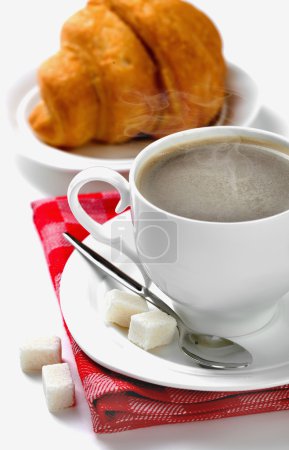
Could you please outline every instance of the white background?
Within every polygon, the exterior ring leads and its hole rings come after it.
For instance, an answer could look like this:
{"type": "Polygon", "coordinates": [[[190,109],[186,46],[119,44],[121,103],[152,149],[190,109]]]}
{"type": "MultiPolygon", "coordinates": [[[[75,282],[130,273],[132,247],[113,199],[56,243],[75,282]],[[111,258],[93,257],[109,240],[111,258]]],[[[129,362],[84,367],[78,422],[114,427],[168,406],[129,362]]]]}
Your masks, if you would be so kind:
{"type": "MultiPolygon", "coordinates": [[[[30,206],[30,201],[49,195],[37,188],[37,173],[32,173],[29,180],[14,156],[15,146],[5,123],[5,110],[1,101],[0,135],[1,139],[0,159],[1,181],[1,307],[0,311],[1,355],[1,399],[2,423],[0,435],[0,446],[5,449],[20,448],[34,450],[66,447],[72,449],[123,450],[129,448],[148,449],[213,450],[263,450],[267,449],[284,450],[289,447],[289,411],[199,423],[156,427],[117,434],[96,436],[92,431],[88,409],[75,368],[73,357],[64,332],[58,307],[40,244],[33,225],[30,206]],[[25,376],[19,368],[18,348],[25,337],[56,334],[62,338],[64,359],[70,363],[77,388],[77,406],[58,415],[51,415],[46,408],[40,377],[25,376]]],[[[288,135],[286,124],[289,120],[289,74],[288,51],[289,36],[288,15],[288,2],[284,0],[196,0],[194,4],[202,8],[215,21],[222,33],[226,58],[249,72],[259,85],[264,107],[256,124],[288,135]]],[[[57,49],[60,28],[65,18],[84,5],[84,0],[60,0],[56,1],[32,0],[11,0],[3,3],[0,17],[1,47],[1,66],[0,75],[2,100],[11,82],[31,68],[36,66],[57,49]]],[[[56,191],[51,178],[51,194],[56,191]]]]}

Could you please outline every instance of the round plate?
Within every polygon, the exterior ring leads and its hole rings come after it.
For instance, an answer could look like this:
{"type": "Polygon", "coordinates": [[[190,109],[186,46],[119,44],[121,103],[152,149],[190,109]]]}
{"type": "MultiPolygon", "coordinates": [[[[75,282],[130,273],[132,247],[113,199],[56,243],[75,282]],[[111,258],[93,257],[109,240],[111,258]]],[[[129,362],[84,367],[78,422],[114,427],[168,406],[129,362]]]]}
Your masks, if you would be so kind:
{"type": "MultiPolygon", "coordinates": [[[[96,165],[102,165],[122,172],[129,171],[132,161],[139,152],[152,141],[148,139],[136,139],[120,145],[115,145],[91,143],[82,147],[66,151],[49,146],[39,140],[32,131],[27,120],[30,113],[39,100],[39,93],[37,85],[36,70],[29,72],[15,83],[8,95],[7,104],[9,120],[16,138],[20,138],[15,148],[21,155],[46,166],[67,171],[79,171],[89,166],[96,165]]],[[[255,118],[260,106],[257,85],[247,73],[233,64],[228,64],[228,73],[226,85],[227,95],[225,105],[216,125],[227,125],[248,126],[255,118]]]]}
{"type": "MultiPolygon", "coordinates": [[[[92,265],[75,250],[67,262],[62,276],[60,288],[60,299],[62,311],[70,332],[80,347],[92,360],[110,369],[137,379],[161,385],[188,389],[226,391],[235,391],[265,388],[282,385],[289,382],[289,295],[281,301],[277,312],[271,322],[263,329],[235,340],[252,352],[254,363],[246,369],[223,370],[207,369],[196,366],[189,357],[182,353],[177,344],[177,333],[172,343],[147,352],[130,342],[127,337],[127,330],[105,323],[105,306],[104,295],[109,289],[122,288],[92,265]]],[[[142,279],[136,265],[115,250],[97,242],[90,235],[84,242],[93,248],[133,277],[142,282],[142,279]]],[[[125,213],[103,225],[107,231],[120,236],[129,248],[134,249],[132,226],[129,213],[125,213]]],[[[154,291],[160,295],[160,291],[154,286],[154,291]]]]}

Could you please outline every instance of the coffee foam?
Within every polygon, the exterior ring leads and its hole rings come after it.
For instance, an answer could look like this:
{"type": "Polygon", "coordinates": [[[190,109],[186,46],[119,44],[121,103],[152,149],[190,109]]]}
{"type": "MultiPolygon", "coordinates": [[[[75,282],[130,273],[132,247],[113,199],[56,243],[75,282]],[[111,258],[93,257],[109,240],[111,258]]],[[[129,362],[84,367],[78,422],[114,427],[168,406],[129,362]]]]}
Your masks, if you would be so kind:
{"type": "Polygon", "coordinates": [[[171,149],[164,155],[153,158],[147,163],[140,174],[137,184],[140,190],[149,201],[164,210],[185,217],[209,221],[230,222],[252,220],[270,216],[289,209],[289,164],[288,160],[271,152],[259,143],[243,142],[240,138],[233,141],[212,143],[188,144],[171,149]]]}

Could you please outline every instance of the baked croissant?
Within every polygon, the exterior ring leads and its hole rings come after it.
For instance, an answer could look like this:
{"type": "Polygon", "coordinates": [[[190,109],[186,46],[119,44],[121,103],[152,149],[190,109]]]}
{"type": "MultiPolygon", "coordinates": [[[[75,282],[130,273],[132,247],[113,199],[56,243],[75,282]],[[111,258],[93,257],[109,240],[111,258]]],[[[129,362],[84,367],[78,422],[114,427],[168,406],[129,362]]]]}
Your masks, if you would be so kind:
{"type": "Polygon", "coordinates": [[[38,72],[39,85],[42,99],[32,112],[29,118],[33,130],[40,139],[52,146],[66,148],[78,147],[92,140],[108,143],[122,143],[140,134],[160,137],[180,130],[207,125],[217,116],[223,104],[226,69],[222,53],[222,44],[218,31],[208,17],[191,5],[180,0],[90,0],[85,8],[76,13],[64,24],[61,34],[61,48],[59,52],[43,63],[38,72]]]}

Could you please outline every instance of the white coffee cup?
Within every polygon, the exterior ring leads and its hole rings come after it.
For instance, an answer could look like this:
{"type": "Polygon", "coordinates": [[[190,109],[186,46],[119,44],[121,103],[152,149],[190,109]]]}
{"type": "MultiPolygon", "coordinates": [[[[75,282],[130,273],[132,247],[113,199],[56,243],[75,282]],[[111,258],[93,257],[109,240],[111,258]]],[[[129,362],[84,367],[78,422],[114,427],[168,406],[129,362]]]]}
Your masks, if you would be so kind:
{"type": "Polygon", "coordinates": [[[198,331],[227,337],[243,335],[259,329],[269,322],[273,316],[280,300],[289,290],[289,210],[273,216],[251,221],[222,223],[201,221],[181,217],[162,210],[145,199],[136,186],[136,178],[141,168],[149,158],[175,146],[185,143],[224,138],[236,135],[266,143],[270,148],[270,152],[276,153],[289,160],[289,156],[278,149],[289,149],[289,141],[273,133],[249,128],[220,126],[188,130],[173,134],[154,142],[145,148],[136,158],[130,171],[129,182],[117,172],[101,167],[91,167],[77,174],[70,183],[68,191],[68,201],[75,218],[97,239],[109,243],[111,238],[104,235],[102,227],[89,217],[79,203],[78,194],[84,184],[96,180],[108,182],[119,191],[121,199],[115,211],[119,213],[131,205],[135,242],[140,261],[151,280],[166,294],[171,298],[175,309],[186,323],[198,331]]]}

